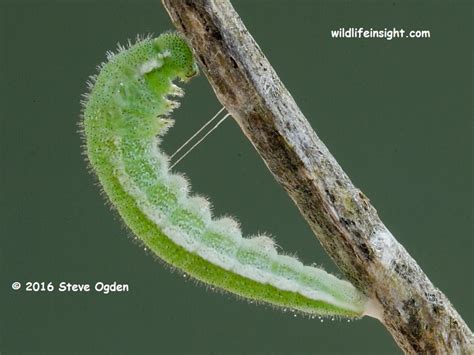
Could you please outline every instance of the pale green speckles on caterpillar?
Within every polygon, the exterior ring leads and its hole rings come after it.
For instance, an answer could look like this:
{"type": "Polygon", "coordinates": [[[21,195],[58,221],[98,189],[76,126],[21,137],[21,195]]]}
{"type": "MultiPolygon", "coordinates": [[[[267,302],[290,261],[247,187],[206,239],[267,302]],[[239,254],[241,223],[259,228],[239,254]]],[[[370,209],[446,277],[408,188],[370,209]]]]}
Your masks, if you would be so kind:
{"type": "Polygon", "coordinates": [[[189,195],[189,185],[182,175],[170,173],[169,158],[159,150],[159,138],[172,126],[173,120],[167,116],[179,105],[169,96],[182,96],[183,91],[172,82],[176,79],[188,80],[199,72],[190,49],[180,35],[170,32],[153,39],[145,38],[126,49],[122,48],[117,54],[108,53],[108,62],[101,66],[85,102],[83,125],[87,156],[105,192],[127,225],[149,249],[166,262],[198,280],[254,301],[260,301],[312,315],[336,315],[356,318],[372,312],[369,299],[350,284],[314,267],[305,266],[295,258],[278,254],[273,241],[264,235],[244,239],[237,223],[231,218],[212,219],[209,202],[203,197],[189,195]]]}

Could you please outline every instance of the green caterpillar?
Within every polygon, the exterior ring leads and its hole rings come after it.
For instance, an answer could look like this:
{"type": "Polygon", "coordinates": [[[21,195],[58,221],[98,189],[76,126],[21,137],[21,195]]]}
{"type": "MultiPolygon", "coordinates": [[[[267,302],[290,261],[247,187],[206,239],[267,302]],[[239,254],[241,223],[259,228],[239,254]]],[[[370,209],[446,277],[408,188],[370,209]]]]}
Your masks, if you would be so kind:
{"type": "Polygon", "coordinates": [[[278,254],[272,239],[265,236],[243,238],[236,221],[230,218],[215,219],[211,215],[209,202],[205,198],[189,194],[189,186],[184,176],[170,172],[168,156],[159,150],[160,137],[174,124],[169,115],[179,104],[170,97],[183,95],[183,90],[172,82],[177,79],[186,82],[199,72],[191,50],[179,34],[168,32],[156,38],[145,38],[126,49],[122,47],[117,54],[109,53],[107,62],[100,67],[100,73],[93,80],[90,93],[86,97],[83,113],[83,130],[87,157],[109,199],[127,225],[144,244],[164,261],[200,281],[254,301],[267,303],[311,315],[333,315],[356,317],[371,313],[371,301],[348,282],[339,279],[319,269],[304,265],[295,258],[278,254]]]}

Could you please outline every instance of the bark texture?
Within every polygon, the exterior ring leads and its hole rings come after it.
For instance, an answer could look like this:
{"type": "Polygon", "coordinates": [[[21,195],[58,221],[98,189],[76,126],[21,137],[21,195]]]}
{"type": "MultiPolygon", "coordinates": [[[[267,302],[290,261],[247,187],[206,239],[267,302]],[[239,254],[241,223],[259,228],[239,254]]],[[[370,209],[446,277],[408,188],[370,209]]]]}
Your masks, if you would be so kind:
{"type": "Polygon", "coordinates": [[[232,115],[265,162],[275,178],[289,194],[327,252],[345,275],[355,286],[379,302],[383,310],[381,320],[402,350],[407,353],[434,353],[438,354],[473,353],[473,334],[469,328],[442,292],[433,285],[415,261],[384,226],[367,197],[355,187],[314,131],[229,2],[225,0],[162,0],[173,22],[194,49],[196,57],[220,101],[232,115]]]}

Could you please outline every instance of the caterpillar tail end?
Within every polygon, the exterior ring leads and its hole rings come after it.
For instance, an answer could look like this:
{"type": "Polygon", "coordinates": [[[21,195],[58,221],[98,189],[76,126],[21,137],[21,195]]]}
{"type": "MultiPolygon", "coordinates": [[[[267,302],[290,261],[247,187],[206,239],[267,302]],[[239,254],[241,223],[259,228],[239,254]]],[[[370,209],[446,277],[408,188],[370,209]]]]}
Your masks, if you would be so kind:
{"type": "Polygon", "coordinates": [[[379,301],[375,298],[368,298],[367,302],[366,302],[364,310],[362,314],[362,316],[368,316],[377,319],[381,322],[383,322],[383,315],[384,313],[383,308],[379,301]]]}

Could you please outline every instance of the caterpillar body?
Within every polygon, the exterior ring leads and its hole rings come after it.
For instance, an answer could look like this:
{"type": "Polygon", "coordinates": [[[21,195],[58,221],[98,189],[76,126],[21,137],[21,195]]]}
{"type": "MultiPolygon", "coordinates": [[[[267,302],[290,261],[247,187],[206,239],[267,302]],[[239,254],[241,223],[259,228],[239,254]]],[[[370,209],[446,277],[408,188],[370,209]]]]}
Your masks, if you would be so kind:
{"type": "Polygon", "coordinates": [[[238,224],[232,218],[212,218],[208,199],[195,195],[190,195],[188,182],[183,176],[170,172],[168,156],[159,150],[160,139],[174,123],[169,114],[179,105],[171,97],[184,95],[182,89],[174,84],[175,80],[187,81],[199,72],[191,50],[179,33],[168,32],[156,38],[145,38],[115,54],[109,52],[108,62],[102,65],[84,104],[82,125],[87,157],[106,194],[126,224],[139,239],[161,259],[199,281],[254,301],[267,303],[311,315],[336,315],[348,317],[359,317],[366,314],[370,300],[349,283],[314,267],[305,266],[295,258],[277,253],[273,240],[266,236],[242,237],[238,224]]]}

